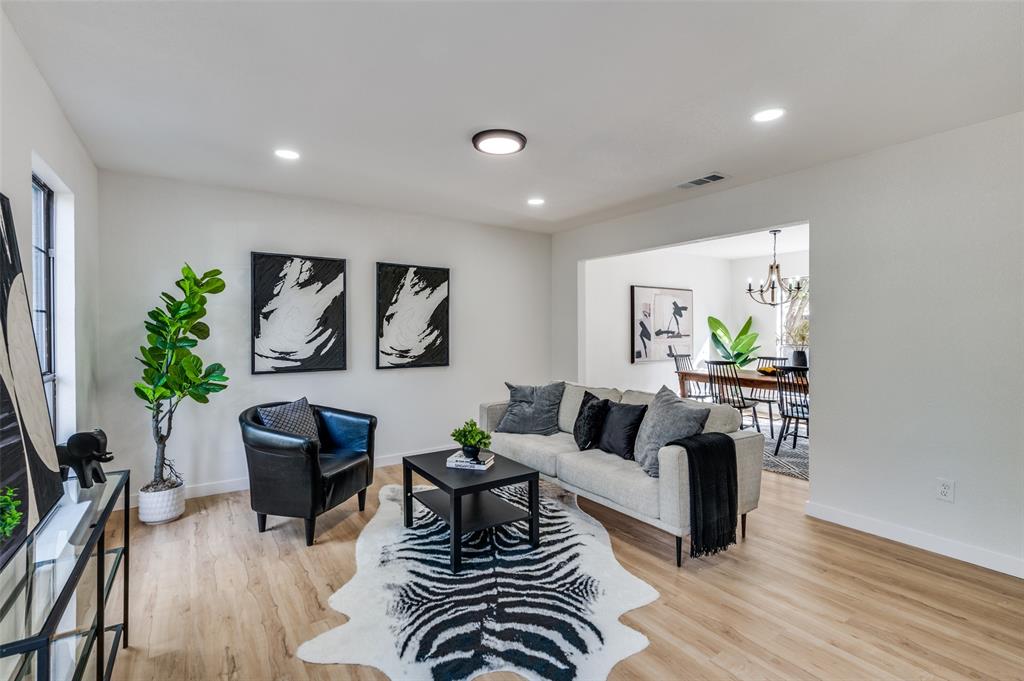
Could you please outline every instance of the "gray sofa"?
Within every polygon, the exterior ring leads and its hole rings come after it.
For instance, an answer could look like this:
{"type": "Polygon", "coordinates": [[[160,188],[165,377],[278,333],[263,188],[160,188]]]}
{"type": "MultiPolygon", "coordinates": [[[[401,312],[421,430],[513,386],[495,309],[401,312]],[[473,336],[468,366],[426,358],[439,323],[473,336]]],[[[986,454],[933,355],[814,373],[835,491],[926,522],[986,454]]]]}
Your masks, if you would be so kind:
{"type": "MultiPolygon", "coordinates": [[[[689,533],[689,483],[685,449],[679,446],[665,446],[659,452],[660,478],[651,478],[636,463],[596,449],[580,451],[574,441],[572,430],[585,390],[602,398],[630,404],[649,404],[655,394],[638,391],[587,387],[567,382],[559,410],[559,432],[552,435],[516,434],[493,432],[507,408],[508,402],[487,403],[480,406],[480,426],[493,435],[490,450],[538,470],[542,476],[569,491],[671,533],[676,537],[677,566],[682,564],[682,541],[689,533]]],[[[764,436],[756,431],[740,430],[741,417],[738,411],[728,406],[694,402],[694,406],[712,409],[703,432],[720,432],[728,434],[735,440],[737,461],[738,508],[745,536],[747,513],[757,508],[760,492],[764,436]]]]}

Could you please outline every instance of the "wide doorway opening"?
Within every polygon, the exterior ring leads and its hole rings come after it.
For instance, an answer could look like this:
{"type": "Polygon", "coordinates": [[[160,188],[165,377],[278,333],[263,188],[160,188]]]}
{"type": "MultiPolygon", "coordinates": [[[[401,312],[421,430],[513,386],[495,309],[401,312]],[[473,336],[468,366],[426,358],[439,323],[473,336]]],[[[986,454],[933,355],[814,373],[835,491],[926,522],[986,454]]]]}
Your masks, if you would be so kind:
{"type": "Polygon", "coordinates": [[[765,436],[764,470],[809,481],[810,469],[810,416],[811,312],[810,225],[801,223],[630,253],[581,261],[580,383],[654,392],[666,385],[689,399],[728,404],[741,410],[743,428],[758,428],[765,436]]]}

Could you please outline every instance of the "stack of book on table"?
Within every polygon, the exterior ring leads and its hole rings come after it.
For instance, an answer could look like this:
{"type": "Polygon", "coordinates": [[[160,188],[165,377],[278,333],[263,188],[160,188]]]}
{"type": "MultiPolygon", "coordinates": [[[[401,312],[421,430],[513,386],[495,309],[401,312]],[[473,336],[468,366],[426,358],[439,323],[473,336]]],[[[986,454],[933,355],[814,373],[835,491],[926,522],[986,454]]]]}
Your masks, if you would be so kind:
{"type": "Polygon", "coordinates": [[[480,452],[478,460],[471,459],[463,455],[462,451],[457,451],[447,458],[447,467],[470,470],[486,470],[494,463],[494,454],[490,452],[480,452]]]}

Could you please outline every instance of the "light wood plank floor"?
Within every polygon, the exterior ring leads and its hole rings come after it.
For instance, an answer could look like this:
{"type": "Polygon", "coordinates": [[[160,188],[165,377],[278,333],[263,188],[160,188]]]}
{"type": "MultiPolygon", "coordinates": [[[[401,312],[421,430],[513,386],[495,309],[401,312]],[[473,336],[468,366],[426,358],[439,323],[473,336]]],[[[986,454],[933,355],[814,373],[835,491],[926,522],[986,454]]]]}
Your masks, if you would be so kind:
{"type": "MultiPolygon", "coordinates": [[[[609,528],[616,556],[627,569],[657,587],[660,600],[625,615],[623,620],[648,636],[651,646],[614,667],[612,679],[1024,679],[1024,581],[803,516],[807,483],[765,473],[760,508],[750,514],[747,540],[715,557],[689,561],[677,570],[672,537],[582,499],[581,506],[609,528]]],[[[119,655],[114,678],[134,681],[211,680],[384,679],[374,668],[308,665],[292,656],[299,644],[347,619],[327,606],[327,598],[354,573],[354,541],[377,507],[376,492],[382,484],[400,483],[400,467],[379,469],[364,515],[357,512],[355,498],[319,519],[316,545],[305,548],[301,520],[269,518],[267,533],[260,535],[245,492],[189,500],[186,518],[160,527],[133,525],[131,648],[119,655]]]]}

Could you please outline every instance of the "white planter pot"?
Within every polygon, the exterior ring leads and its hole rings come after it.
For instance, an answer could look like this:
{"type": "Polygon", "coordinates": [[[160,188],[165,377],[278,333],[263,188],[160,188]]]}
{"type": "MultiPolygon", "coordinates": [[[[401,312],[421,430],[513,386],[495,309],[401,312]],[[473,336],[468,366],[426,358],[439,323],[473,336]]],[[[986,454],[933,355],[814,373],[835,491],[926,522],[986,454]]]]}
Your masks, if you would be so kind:
{"type": "Polygon", "coordinates": [[[156,524],[165,523],[176,519],[184,513],[185,507],[185,488],[183,484],[171,489],[153,492],[139,491],[139,497],[138,516],[140,521],[149,524],[156,524]]]}

